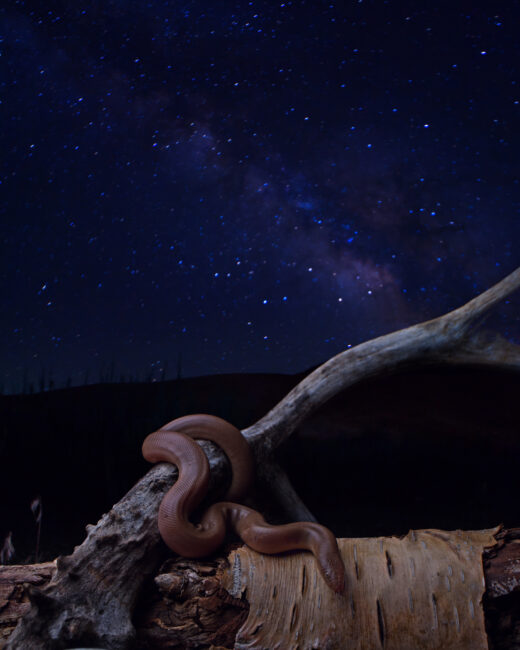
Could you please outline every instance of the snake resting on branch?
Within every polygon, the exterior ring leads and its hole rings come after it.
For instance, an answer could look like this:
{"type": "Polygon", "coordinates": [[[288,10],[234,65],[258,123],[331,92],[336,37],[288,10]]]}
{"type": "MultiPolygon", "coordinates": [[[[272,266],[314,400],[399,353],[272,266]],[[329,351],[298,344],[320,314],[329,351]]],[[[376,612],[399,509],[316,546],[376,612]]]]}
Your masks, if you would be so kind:
{"type": "Polygon", "coordinates": [[[278,525],[269,525],[259,512],[235,502],[244,497],[250,488],[254,475],[253,455],[246,440],[237,428],[219,417],[203,414],[194,414],[175,419],[148,436],[143,443],[142,452],[145,459],[152,463],[167,462],[175,464],[179,472],[177,481],[165,495],[159,507],[158,524],[160,535],[169,548],[183,557],[196,558],[208,556],[217,550],[223,543],[228,529],[232,530],[251,548],[259,553],[272,554],[297,550],[308,550],[314,554],[320,571],[328,586],[338,593],[344,592],[345,570],[335,537],[329,529],[316,523],[300,522],[278,525]],[[212,504],[203,514],[198,524],[193,524],[189,518],[207,492],[209,477],[209,465],[206,455],[194,439],[202,439],[214,442],[224,451],[230,462],[232,470],[232,480],[224,501],[212,504]]]}

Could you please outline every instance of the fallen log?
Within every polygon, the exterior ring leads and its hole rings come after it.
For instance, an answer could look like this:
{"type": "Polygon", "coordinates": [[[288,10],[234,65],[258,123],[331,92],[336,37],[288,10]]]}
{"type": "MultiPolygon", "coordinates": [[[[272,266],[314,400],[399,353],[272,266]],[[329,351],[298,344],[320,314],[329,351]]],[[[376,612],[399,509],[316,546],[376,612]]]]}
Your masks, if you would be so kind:
{"type": "MultiPolygon", "coordinates": [[[[338,635],[341,629],[340,617],[350,634],[349,649],[366,645],[370,634],[375,635],[373,647],[378,647],[381,633],[386,637],[385,647],[414,647],[415,640],[405,643],[404,626],[407,622],[406,633],[423,637],[421,647],[434,648],[465,647],[520,648],[520,528],[478,532],[468,535],[459,531],[453,534],[436,531],[412,531],[404,538],[380,538],[339,540],[346,557],[356,549],[356,561],[350,563],[353,573],[364,573],[379,555],[383,570],[376,565],[365,578],[364,589],[375,578],[388,583],[400,579],[402,559],[395,552],[402,543],[416,547],[416,557],[406,556],[410,577],[418,586],[415,591],[403,590],[404,606],[410,616],[408,622],[395,614],[399,607],[397,593],[394,604],[379,600],[380,620],[376,603],[370,615],[373,619],[371,627],[356,628],[351,621],[363,621],[362,612],[364,600],[373,604],[369,598],[356,599],[352,588],[343,600],[326,589],[319,591],[320,602],[313,591],[318,587],[313,583],[312,562],[308,556],[296,554],[278,558],[259,556],[243,546],[209,560],[169,559],[146,585],[135,610],[136,647],[157,650],[176,648],[196,648],[274,647],[272,634],[277,635],[282,647],[290,647],[291,639],[280,638],[286,628],[291,637],[305,625],[313,631],[300,639],[300,648],[324,646],[313,644],[322,629],[333,622],[338,635]],[[473,549],[483,560],[484,587],[479,581],[479,560],[474,566],[476,574],[453,564],[454,552],[443,542],[457,540],[464,552],[466,542],[492,538],[492,544],[481,551],[474,544],[473,549]],[[434,608],[420,561],[423,541],[429,547],[441,544],[440,565],[433,568],[432,579],[437,585],[437,597],[434,608]],[[282,599],[284,586],[290,586],[291,575],[299,583],[294,601],[286,600],[285,607],[294,615],[286,617],[271,604],[282,599]],[[285,564],[288,582],[279,580],[269,593],[262,593],[268,583],[254,576],[269,567],[279,578],[285,564]],[[431,629],[409,626],[419,615],[421,592],[428,595],[426,602],[431,629]],[[326,598],[337,599],[343,610],[343,618],[332,612],[326,598]],[[319,616],[308,617],[302,607],[304,601],[319,612],[319,616]],[[459,641],[453,646],[446,639],[447,634],[453,634],[459,641]],[[472,591],[478,595],[473,600],[467,597],[472,591]],[[278,626],[269,618],[270,612],[278,622],[278,626]],[[386,608],[394,606],[394,615],[386,608]],[[445,617],[452,625],[442,623],[445,617]],[[434,629],[434,615],[438,625],[434,629]]],[[[56,570],[56,561],[33,565],[0,566],[0,649],[4,648],[18,621],[30,608],[30,587],[47,585],[56,570]]],[[[332,647],[343,647],[340,640],[332,647]]],[[[465,552],[466,563],[471,554],[465,552]]]]}

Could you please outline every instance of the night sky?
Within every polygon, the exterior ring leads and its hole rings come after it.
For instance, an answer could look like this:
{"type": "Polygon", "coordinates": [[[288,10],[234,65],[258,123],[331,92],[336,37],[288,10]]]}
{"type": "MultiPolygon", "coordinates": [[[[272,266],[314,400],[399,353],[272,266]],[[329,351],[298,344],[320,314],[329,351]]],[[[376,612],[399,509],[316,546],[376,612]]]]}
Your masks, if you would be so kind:
{"type": "MultiPolygon", "coordinates": [[[[327,2],[298,0],[282,2],[88,0],[31,2],[5,1],[0,9],[1,229],[1,377],[4,392],[19,391],[44,374],[57,386],[97,382],[103,374],[159,379],[176,376],[180,359],[184,376],[231,372],[299,372],[363,340],[445,313],[489,287],[520,265],[520,2],[444,3],[372,1],[327,2]]],[[[511,339],[520,338],[519,300],[512,300],[491,323],[511,339]]]]}

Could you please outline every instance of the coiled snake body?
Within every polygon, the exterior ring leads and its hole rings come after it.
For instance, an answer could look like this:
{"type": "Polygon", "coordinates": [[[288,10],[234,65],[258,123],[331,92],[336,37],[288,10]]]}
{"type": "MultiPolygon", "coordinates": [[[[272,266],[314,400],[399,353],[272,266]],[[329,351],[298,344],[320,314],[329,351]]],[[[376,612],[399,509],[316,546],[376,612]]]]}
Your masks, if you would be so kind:
{"type": "Polygon", "coordinates": [[[334,535],[326,527],[310,522],[298,522],[281,525],[269,525],[259,512],[234,502],[244,496],[250,487],[254,476],[254,464],[252,454],[247,442],[238,429],[223,419],[211,415],[197,414],[182,417],[170,422],[145,438],[142,449],[144,458],[153,463],[164,461],[175,464],[179,471],[178,480],[163,498],[159,509],[158,524],[161,537],[170,549],[182,556],[192,558],[204,557],[214,552],[222,545],[228,528],[232,528],[248,546],[261,553],[272,554],[301,549],[311,551],[314,555],[324,579],[333,590],[340,593],[344,590],[345,570],[334,535]],[[206,456],[194,439],[210,440],[220,446],[229,459],[232,470],[232,481],[224,501],[213,504],[206,511],[196,526],[188,518],[207,492],[209,477],[209,464],[206,456]]]}

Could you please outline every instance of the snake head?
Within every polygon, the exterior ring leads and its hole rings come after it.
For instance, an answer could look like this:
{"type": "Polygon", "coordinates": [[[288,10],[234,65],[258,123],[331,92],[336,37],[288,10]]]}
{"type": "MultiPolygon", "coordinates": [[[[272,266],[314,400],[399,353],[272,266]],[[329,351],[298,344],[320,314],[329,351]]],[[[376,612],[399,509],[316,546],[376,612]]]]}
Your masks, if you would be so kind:
{"type": "Polygon", "coordinates": [[[321,572],[328,586],[336,593],[341,594],[345,592],[346,575],[344,563],[337,546],[335,548],[328,551],[325,558],[320,557],[319,560],[321,572]]]}

